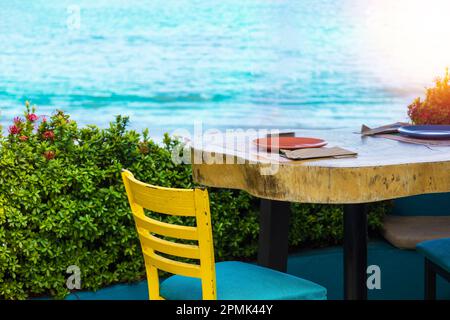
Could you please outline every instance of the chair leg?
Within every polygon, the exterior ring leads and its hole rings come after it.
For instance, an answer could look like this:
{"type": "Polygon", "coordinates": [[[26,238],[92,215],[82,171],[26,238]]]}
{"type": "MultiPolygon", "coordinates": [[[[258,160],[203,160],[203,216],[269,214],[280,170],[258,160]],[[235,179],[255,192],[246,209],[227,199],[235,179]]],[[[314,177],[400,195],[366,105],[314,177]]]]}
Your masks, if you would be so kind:
{"type": "Polygon", "coordinates": [[[425,257],[425,300],[436,300],[436,273],[433,267],[433,263],[427,259],[425,257]]]}

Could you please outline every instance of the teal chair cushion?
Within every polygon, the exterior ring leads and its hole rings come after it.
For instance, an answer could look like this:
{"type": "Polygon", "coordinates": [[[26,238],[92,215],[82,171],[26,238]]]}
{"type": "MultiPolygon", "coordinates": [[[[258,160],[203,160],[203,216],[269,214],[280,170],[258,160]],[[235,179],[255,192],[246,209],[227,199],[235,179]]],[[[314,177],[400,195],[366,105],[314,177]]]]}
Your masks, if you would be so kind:
{"type": "Polygon", "coordinates": [[[450,272],[450,238],[442,238],[444,239],[439,239],[426,241],[419,243],[416,248],[420,252],[427,258],[432,262],[436,264],[448,272],[450,272]]]}
{"type": "MultiPolygon", "coordinates": [[[[230,261],[226,262],[216,263],[216,276],[217,296],[219,300],[325,300],[327,292],[325,288],[312,282],[291,275],[255,265],[246,263],[230,261]]],[[[173,300],[202,300],[201,280],[196,278],[175,275],[161,282],[160,289],[160,295],[166,299],[173,300]]]]}

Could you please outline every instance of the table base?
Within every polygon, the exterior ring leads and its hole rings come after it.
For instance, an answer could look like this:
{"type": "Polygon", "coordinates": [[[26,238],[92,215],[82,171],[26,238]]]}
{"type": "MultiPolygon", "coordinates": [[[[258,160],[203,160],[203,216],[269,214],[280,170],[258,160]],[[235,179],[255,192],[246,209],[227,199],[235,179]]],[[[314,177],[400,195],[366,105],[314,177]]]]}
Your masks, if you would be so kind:
{"type": "MultiPolygon", "coordinates": [[[[343,246],[344,252],[344,299],[349,300],[363,300],[367,299],[366,273],[367,267],[367,206],[364,204],[346,204],[344,207],[344,242],[343,246]]],[[[288,248],[288,237],[290,217],[291,215],[289,202],[261,199],[259,244],[258,251],[258,264],[262,266],[284,272],[287,270],[288,248]]]]}

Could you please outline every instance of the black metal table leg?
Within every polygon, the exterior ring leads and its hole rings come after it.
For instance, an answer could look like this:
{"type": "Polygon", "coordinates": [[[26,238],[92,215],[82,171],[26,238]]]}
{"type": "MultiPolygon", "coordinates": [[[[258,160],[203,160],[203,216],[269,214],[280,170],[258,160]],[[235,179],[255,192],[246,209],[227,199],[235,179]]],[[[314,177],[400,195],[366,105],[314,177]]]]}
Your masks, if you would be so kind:
{"type": "Polygon", "coordinates": [[[290,214],[290,202],[261,199],[260,222],[260,227],[258,253],[258,264],[262,266],[284,272],[287,270],[288,246],[288,238],[290,214]]]}
{"type": "Polygon", "coordinates": [[[367,207],[365,204],[348,204],[344,206],[344,300],[367,300],[367,287],[366,283],[367,275],[366,273],[367,267],[367,207]]]}
{"type": "Polygon", "coordinates": [[[436,273],[433,267],[433,264],[426,257],[425,259],[425,281],[424,286],[425,292],[425,300],[436,300],[436,273]]]}

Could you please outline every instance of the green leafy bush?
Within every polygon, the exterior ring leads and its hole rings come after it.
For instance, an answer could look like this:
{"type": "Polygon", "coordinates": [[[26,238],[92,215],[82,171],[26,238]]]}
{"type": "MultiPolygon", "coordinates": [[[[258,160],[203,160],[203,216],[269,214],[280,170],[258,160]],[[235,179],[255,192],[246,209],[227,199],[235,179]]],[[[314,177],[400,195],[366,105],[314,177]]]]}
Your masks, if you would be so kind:
{"type": "MultiPolygon", "coordinates": [[[[143,260],[120,175],[122,167],[131,170],[137,178],[152,184],[170,187],[190,188],[194,186],[190,166],[174,164],[171,160],[171,152],[178,142],[166,135],[162,145],[152,142],[146,130],[142,134],[126,129],[128,119],[120,116],[106,129],[89,126],[81,128],[62,111],[58,111],[48,119],[36,116],[28,104],[23,118],[15,118],[6,135],[0,138],[0,299],[22,299],[42,295],[50,295],[61,299],[70,292],[66,289],[67,268],[73,264],[81,268],[82,290],[94,290],[118,282],[129,282],[144,278],[143,260]]],[[[254,258],[256,253],[258,230],[257,199],[239,191],[211,189],[210,193],[216,255],[217,260],[254,258]]],[[[339,242],[342,237],[342,211],[338,206],[295,205],[290,236],[292,245],[309,244],[320,245],[339,242]]],[[[371,227],[378,228],[385,206],[377,206],[377,212],[371,220],[371,227]]]]}

